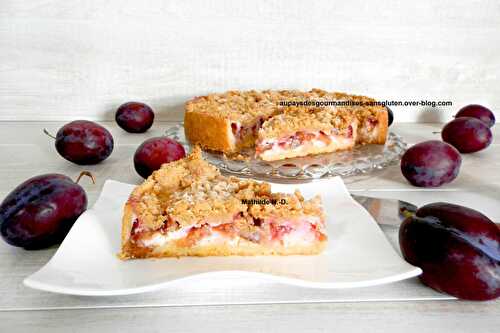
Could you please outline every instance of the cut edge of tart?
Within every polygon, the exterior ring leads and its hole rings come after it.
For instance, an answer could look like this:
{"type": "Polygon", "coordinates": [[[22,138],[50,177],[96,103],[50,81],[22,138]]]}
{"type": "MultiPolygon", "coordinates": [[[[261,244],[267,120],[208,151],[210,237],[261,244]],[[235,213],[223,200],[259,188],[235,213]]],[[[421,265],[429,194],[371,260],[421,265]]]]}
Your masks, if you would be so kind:
{"type": "Polygon", "coordinates": [[[277,193],[271,192],[269,183],[223,176],[218,170],[203,159],[199,148],[195,147],[192,153],[183,159],[166,164],[152,174],[145,182],[134,189],[125,206],[122,224],[122,247],[119,255],[120,259],[192,256],[219,256],[240,255],[244,256],[265,255],[307,255],[318,254],[325,248],[327,240],[324,215],[319,195],[307,201],[298,191],[292,194],[277,193]]]}
{"type": "Polygon", "coordinates": [[[326,153],[353,148],[356,142],[358,120],[351,110],[339,108],[306,108],[290,107],[284,109],[282,114],[276,116],[263,124],[259,131],[255,149],[257,157],[267,161],[281,160],[287,158],[300,157],[315,154],[326,153]]]}

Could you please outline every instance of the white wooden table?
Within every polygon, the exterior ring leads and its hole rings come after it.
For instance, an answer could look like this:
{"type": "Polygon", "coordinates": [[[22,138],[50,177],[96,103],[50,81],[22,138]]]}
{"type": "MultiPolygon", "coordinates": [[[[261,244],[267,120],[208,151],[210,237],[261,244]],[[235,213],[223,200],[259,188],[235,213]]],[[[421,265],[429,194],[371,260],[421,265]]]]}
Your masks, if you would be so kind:
{"type": "MultiPolygon", "coordinates": [[[[421,332],[498,332],[500,325],[500,301],[484,302],[469,302],[450,300],[421,285],[416,279],[387,286],[343,291],[323,295],[317,291],[286,288],[270,284],[250,284],[245,281],[214,281],[214,285],[206,284],[186,286],[164,292],[113,298],[99,298],[64,296],[35,291],[23,286],[22,280],[47,262],[56,248],[31,252],[9,246],[0,241],[0,332],[20,332],[115,331],[119,330],[171,332],[224,330],[242,332],[253,331],[272,332],[276,331],[421,332]],[[416,299],[437,298],[442,300],[404,300],[407,295],[417,295],[416,299]],[[358,297],[371,301],[355,302],[358,297]],[[300,298],[308,301],[293,301],[300,298]]],[[[137,145],[146,138],[159,135],[172,123],[156,122],[153,128],[145,134],[127,134],[111,122],[102,123],[113,132],[116,147],[110,158],[101,164],[83,168],[63,160],[55,151],[52,140],[42,134],[42,127],[56,133],[62,122],[0,122],[0,199],[19,183],[34,175],[56,171],[75,178],[81,170],[88,169],[96,175],[98,184],[92,185],[84,179],[81,183],[86,190],[92,205],[106,178],[137,184],[141,179],[133,170],[132,157],[137,145]]],[[[438,189],[422,189],[409,186],[400,173],[399,166],[393,166],[375,174],[345,179],[350,191],[365,195],[404,199],[418,205],[435,201],[449,201],[478,209],[497,222],[500,220],[500,147],[498,137],[500,133],[497,126],[495,130],[495,141],[486,151],[465,157],[460,174],[454,182],[438,189]]],[[[404,137],[407,142],[414,143],[433,138],[438,139],[439,124],[395,124],[393,130],[404,137]]]]}

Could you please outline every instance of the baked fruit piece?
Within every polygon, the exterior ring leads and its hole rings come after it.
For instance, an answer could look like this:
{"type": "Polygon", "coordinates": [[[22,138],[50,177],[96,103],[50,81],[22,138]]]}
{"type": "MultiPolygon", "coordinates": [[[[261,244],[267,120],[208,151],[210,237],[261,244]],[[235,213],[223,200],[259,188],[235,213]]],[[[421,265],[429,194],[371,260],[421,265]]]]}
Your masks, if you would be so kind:
{"type": "MultiPolygon", "coordinates": [[[[184,123],[186,137],[191,143],[199,145],[206,149],[232,154],[240,152],[244,148],[253,147],[258,139],[259,129],[274,118],[280,116],[286,109],[279,102],[300,101],[341,101],[357,103],[363,105],[347,105],[340,108],[352,111],[357,120],[355,138],[355,144],[385,144],[388,128],[387,108],[373,104],[377,101],[371,98],[335,92],[328,92],[317,88],[307,92],[303,92],[295,90],[231,91],[224,93],[197,97],[186,103],[184,123]]],[[[330,110],[340,107],[324,107],[330,110]]],[[[292,117],[284,117],[288,119],[292,117]]]]}
{"type": "Polygon", "coordinates": [[[286,158],[299,157],[314,154],[327,153],[340,150],[352,149],[356,141],[358,120],[351,110],[345,108],[315,107],[289,107],[283,109],[281,114],[275,116],[263,124],[259,131],[255,149],[257,157],[267,161],[281,160],[286,158]]]}
{"type": "Polygon", "coordinates": [[[122,224],[122,247],[120,257],[123,259],[155,257],[253,255],[288,255],[297,254],[308,255],[321,253],[327,242],[324,217],[320,197],[305,200],[297,190],[294,194],[271,193],[270,184],[224,176],[219,173],[218,169],[202,159],[200,149],[196,148],[187,158],[166,164],[156,171],[141,185],[135,188],[125,206],[122,224]]]}

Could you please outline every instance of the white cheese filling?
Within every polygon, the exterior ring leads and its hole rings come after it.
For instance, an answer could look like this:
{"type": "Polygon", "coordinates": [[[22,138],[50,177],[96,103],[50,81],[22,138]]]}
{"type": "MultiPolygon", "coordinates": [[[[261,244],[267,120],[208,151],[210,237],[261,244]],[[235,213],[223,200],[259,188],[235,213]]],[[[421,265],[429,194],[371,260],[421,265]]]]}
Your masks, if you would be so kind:
{"type": "Polygon", "coordinates": [[[188,234],[192,227],[187,227],[189,228],[184,228],[164,234],[158,231],[152,234],[150,238],[143,238],[141,241],[144,247],[156,247],[161,246],[170,241],[185,238],[188,234]]]}
{"type": "MultiPolygon", "coordinates": [[[[310,226],[319,224],[322,219],[312,216],[307,219],[307,222],[299,224],[297,229],[297,224],[293,224],[293,230],[289,233],[284,234],[281,239],[285,247],[286,246],[310,243],[315,241],[315,233],[311,231],[310,226]]],[[[141,239],[140,242],[145,247],[160,247],[169,242],[181,239],[187,237],[191,230],[197,226],[193,225],[188,227],[182,228],[178,230],[169,232],[165,234],[159,231],[153,233],[150,237],[141,239]]],[[[210,235],[204,237],[198,240],[195,245],[204,245],[224,243],[234,246],[238,244],[241,238],[238,236],[232,237],[228,237],[221,233],[212,230],[210,235]]],[[[221,224],[215,224],[211,227],[214,227],[221,224]]]]}
{"type": "Polygon", "coordinates": [[[231,238],[227,237],[220,233],[216,232],[212,232],[211,235],[202,238],[195,244],[198,245],[206,245],[224,243],[233,246],[238,244],[240,237],[238,236],[231,238]]]}
{"type": "Polygon", "coordinates": [[[260,154],[261,157],[268,157],[277,155],[281,155],[286,152],[289,153],[295,153],[300,154],[307,153],[307,149],[308,150],[312,148],[317,148],[334,147],[339,150],[348,148],[353,145],[353,138],[348,138],[340,136],[328,135],[327,137],[332,141],[328,144],[323,140],[316,138],[302,142],[301,144],[293,148],[288,146],[282,147],[279,144],[279,140],[274,140],[264,141],[260,146],[271,146],[271,149],[263,150],[260,154]]]}
{"type": "Polygon", "coordinates": [[[378,137],[379,136],[380,128],[379,126],[378,126],[374,128],[370,130],[369,130],[365,127],[361,128],[361,129],[358,134],[359,137],[364,140],[372,140],[378,137]]]}

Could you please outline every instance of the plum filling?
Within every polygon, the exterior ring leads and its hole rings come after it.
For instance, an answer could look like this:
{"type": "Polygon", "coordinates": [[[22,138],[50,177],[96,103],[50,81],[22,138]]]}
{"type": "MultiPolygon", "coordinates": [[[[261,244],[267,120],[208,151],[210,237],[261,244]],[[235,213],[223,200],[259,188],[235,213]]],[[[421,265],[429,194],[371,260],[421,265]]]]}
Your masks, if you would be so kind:
{"type": "Polygon", "coordinates": [[[238,137],[240,134],[239,135],[240,129],[241,126],[237,123],[231,123],[231,127],[233,135],[236,137],[238,137]]]}
{"type": "Polygon", "coordinates": [[[302,131],[296,132],[295,134],[272,140],[262,140],[257,143],[256,150],[257,155],[271,154],[273,152],[279,153],[280,151],[291,150],[297,150],[304,148],[314,147],[319,148],[326,147],[334,144],[338,145],[340,149],[344,149],[344,146],[348,146],[353,137],[353,129],[351,125],[342,133],[335,129],[328,132],[322,130],[314,132],[302,131]]]}
{"type": "Polygon", "coordinates": [[[139,239],[141,234],[146,231],[146,228],[142,227],[138,218],[135,218],[133,221],[130,234],[131,234],[131,239],[135,241],[137,241],[137,239],[139,239]]]}
{"type": "Polygon", "coordinates": [[[266,219],[248,217],[245,219],[240,214],[236,214],[231,222],[218,224],[214,223],[204,223],[168,231],[164,227],[157,230],[148,230],[140,227],[140,222],[136,219],[133,224],[131,235],[131,240],[140,246],[146,247],[161,246],[169,243],[173,243],[177,246],[184,247],[214,243],[239,241],[237,240],[241,238],[254,243],[271,245],[276,244],[283,244],[281,245],[311,243],[327,239],[322,229],[323,229],[323,222],[317,217],[305,216],[299,219],[291,220],[270,218],[266,219]]]}
{"type": "Polygon", "coordinates": [[[249,139],[255,140],[257,136],[259,130],[262,126],[266,119],[259,117],[254,123],[247,125],[241,125],[240,123],[232,122],[231,125],[231,130],[235,140],[236,144],[243,142],[249,139]]]}
{"type": "Polygon", "coordinates": [[[291,227],[287,225],[277,225],[271,224],[271,229],[270,227],[271,233],[271,237],[273,240],[278,239],[278,240],[282,238],[284,235],[288,234],[293,231],[292,227],[291,227]]]}
{"type": "Polygon", "coordinates": [[[259,127],[259,123],[256,123],[252,125],[248,126],[243,126],[238,123],[231,123],[231,129],[234,136],[237,140],[241,140],[245,138],[246,136],[251,135],[256,135],[258,131],[259,127]]]}
{"type": "Polygon", "coordinates": [[[138,218],[135,218],[132,225],[131,234],[134,235],[138,232],[139,226],[139,222],[138,218]]]}
{"type": "Polygon", "coordinates": [[[377,125],[378,123],[378,119],[374,117],[371,116],[366,119],[366,128],[368,131],[372,131],[377,125]]]}

